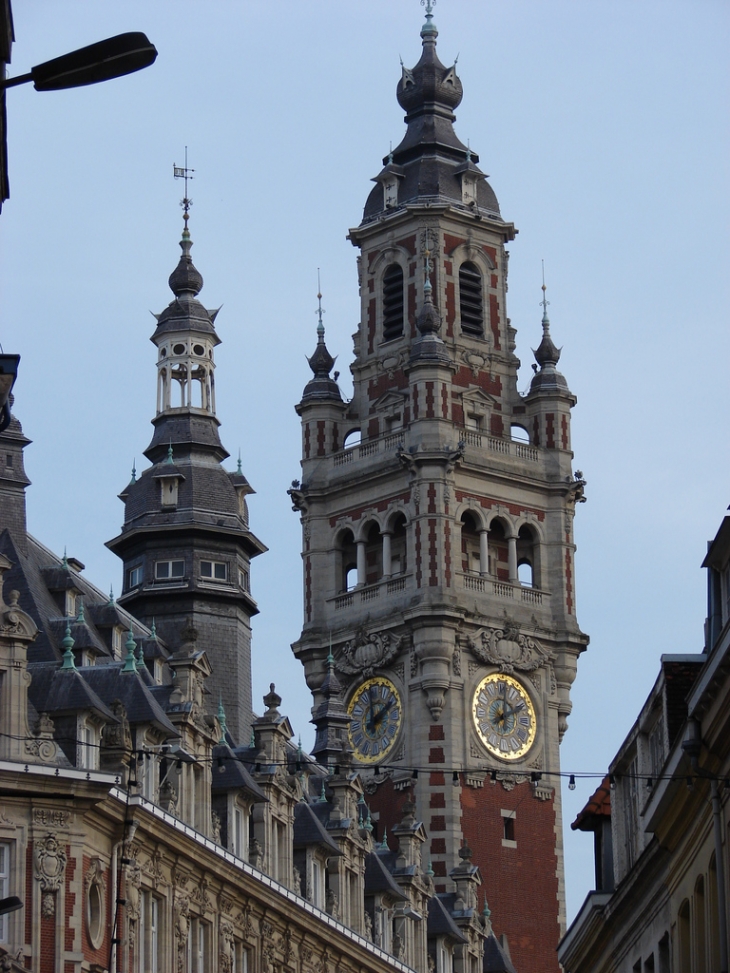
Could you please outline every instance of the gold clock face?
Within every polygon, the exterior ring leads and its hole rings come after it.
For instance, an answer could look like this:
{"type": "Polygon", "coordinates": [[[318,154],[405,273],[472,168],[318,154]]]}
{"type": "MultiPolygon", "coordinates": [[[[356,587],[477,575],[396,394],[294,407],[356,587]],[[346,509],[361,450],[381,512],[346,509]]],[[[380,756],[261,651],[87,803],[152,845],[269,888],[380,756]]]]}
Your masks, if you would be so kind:
{"type": "Polygon", "coordinates": [[[394,684],[386,677],[373,677],[364,682],[356,691],[348,704],[348,714],[351,718],[348,732],[351,745],[358,760],[365,763],[379,763],[390,752],[394,744],[402,722],[402,708],[400,696],[394,684]]]}
{"type": "Polygon", "coordinates": [[[490,753],[501,759],[510,761],[519,759],[525,756],[533,744],[536,736],[536,720],[534,707],[526,690],[517,679],[503,673],[493,673],[483,678],[475,690],[472,713],[475,727],[481,741],[490,753]]]}

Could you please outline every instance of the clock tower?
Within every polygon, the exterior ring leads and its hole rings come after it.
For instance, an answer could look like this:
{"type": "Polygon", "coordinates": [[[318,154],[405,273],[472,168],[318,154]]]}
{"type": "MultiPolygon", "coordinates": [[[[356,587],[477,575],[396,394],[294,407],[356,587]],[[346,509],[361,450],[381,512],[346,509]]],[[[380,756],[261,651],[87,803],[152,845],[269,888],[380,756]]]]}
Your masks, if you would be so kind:
{"type": "Polygon", "coordinates": [[[450,876],[461,856],[480,869],[479,909],[487,899],[495,934],[506,936],[516,969],[559,970],[555,950],[565,922],[559,744],[566,729],[578,656],[588,644],[575,615],[573,518],[585,483],[571,468],[570,412],[576,401],[558,367],[560,353],[552,341],[544,291],[542,329],[529,391],[520,394],[514,329],[506,312],[508,250],[517,230],[505,220],[475,152],[463,145],[452,128],[463,87],[454,67],[443,66],[436,53],[437,32],[428,3],[419,62],[403,72],[396,91],[408,127],[400,144],[386,159],[350,239],[357,248],[362,319],[354,336],[353,400],[345,403],[331,374],[334,365],[320,321],[310,380],[297,407],[302,423],[302,479],[290,492],[303,526],[304,627],[295,648],[314,698],[317,732],[314,753],[333,765],[360,764],[380,836],[399,822],[404,801],[413,800],[428,835],[423,867],[432,866],[437,892],[456,892],[450,876]],[[346,712],[331,705],[334,672],[346,712]]]}

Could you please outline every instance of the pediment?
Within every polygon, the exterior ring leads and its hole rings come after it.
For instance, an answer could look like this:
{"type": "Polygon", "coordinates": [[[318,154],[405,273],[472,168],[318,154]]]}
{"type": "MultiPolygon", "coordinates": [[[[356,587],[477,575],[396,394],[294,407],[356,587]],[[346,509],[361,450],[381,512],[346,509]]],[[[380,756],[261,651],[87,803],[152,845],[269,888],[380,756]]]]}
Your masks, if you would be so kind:
{"type": "Polygon", "coordinates": [[[497,401],[495,397],[485,392],[479,388],[472,388],[462,393],[461,397],[464,404],[470,403],[484,407],[493,407],[497,401]]]}
{"type": "Polygon", "coordinates": [[[408,398],[408,391],[400,391],[388,390],[375,401],[374,405],[377,411],[385,411],[402,409],[406,403],[408,398]]]}

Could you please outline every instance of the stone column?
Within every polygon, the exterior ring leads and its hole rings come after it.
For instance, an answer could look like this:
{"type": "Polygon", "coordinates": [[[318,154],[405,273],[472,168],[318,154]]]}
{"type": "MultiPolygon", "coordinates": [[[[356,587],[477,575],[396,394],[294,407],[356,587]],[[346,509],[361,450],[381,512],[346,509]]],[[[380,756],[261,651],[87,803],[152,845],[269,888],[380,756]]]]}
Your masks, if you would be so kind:
{"type": "Polygon", "coordinates": [[[488,575],[489,571],[488,540],[489,532],[487,529],[479,530],[480,548],[480,574],[483,578],[488,575]]]}
{"type": "Polygon", "coordinates": [[[518,579],[517,562],[517,539],[516,535],[512,534],[507,538],[508,542],[508,556],[509,578],[510,582],[514,584],[519,583],[518,579]]]}
{"type": "Polygon", "coordinates": [[[360,587],[365,585],[366,581],[366,557],[365,548],[366,544],[365,540],[359,540],[356,542],[357,550],[357,586],[360,587]]]}
{"type": "Polygon", "coordinates": [[[382,554],[383,576],[384,580],[390,578],[392,574],[391,551],[391,532],[383,532],[382,537],[382,554]]]}

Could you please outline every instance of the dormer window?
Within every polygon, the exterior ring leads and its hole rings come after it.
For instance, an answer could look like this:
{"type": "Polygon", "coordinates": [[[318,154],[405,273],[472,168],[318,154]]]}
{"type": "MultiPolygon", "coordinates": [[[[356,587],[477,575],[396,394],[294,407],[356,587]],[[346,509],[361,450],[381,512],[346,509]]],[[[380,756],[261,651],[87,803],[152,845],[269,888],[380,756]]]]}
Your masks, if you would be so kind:
{"type": "Polygon", "coordinates": [[[404,321],[404,278],[402,268],[397,264],[391,264],[386,270],[383,277],[383,341],[387,342],[402,336],[404,321]]]}
{"type": "Polygon", "coordinates": [[[112,630],[112,654],[113,658],[117,659],[121,658],[122,650],[122,645],[123,629],[119,626],[114,626],[112,630]]]}
{"type": "Polygon", "coordinates": [[[87,718],[80,717],[77,727],[77,767],[89,770],[93,770],[98,768],[98,756],[99,750],[96,729],[89,723],[87,718]]]}
{"type": "Polygon", "coordinates": [[[68,617],[75,617],[77,613],[76,593],[68,588],[65,593],[65,615],[68,617]]]}
{"type": "Polygon", "coordinates": [[[143,569],[141,564],[130,569],[127,574],[127,586],[129,589],[137,587],[143,582],[143,569]]]}
{"type": "Polygon", "coordinates": [[[384,204],[386,209],[397,206],[398,198],[398,182],[397,178],[394,177],[384,180],[383,184],[384,194],[384,204]]]}
{"type": "Polygon", "coordinates": [[[466,262],[461,265],[459,272],[460,312],[462,333],[479,337],[483,337],[484,329],[483,299],[482,290],[482,276],[477,267],[471,262],[466,262]]]}

